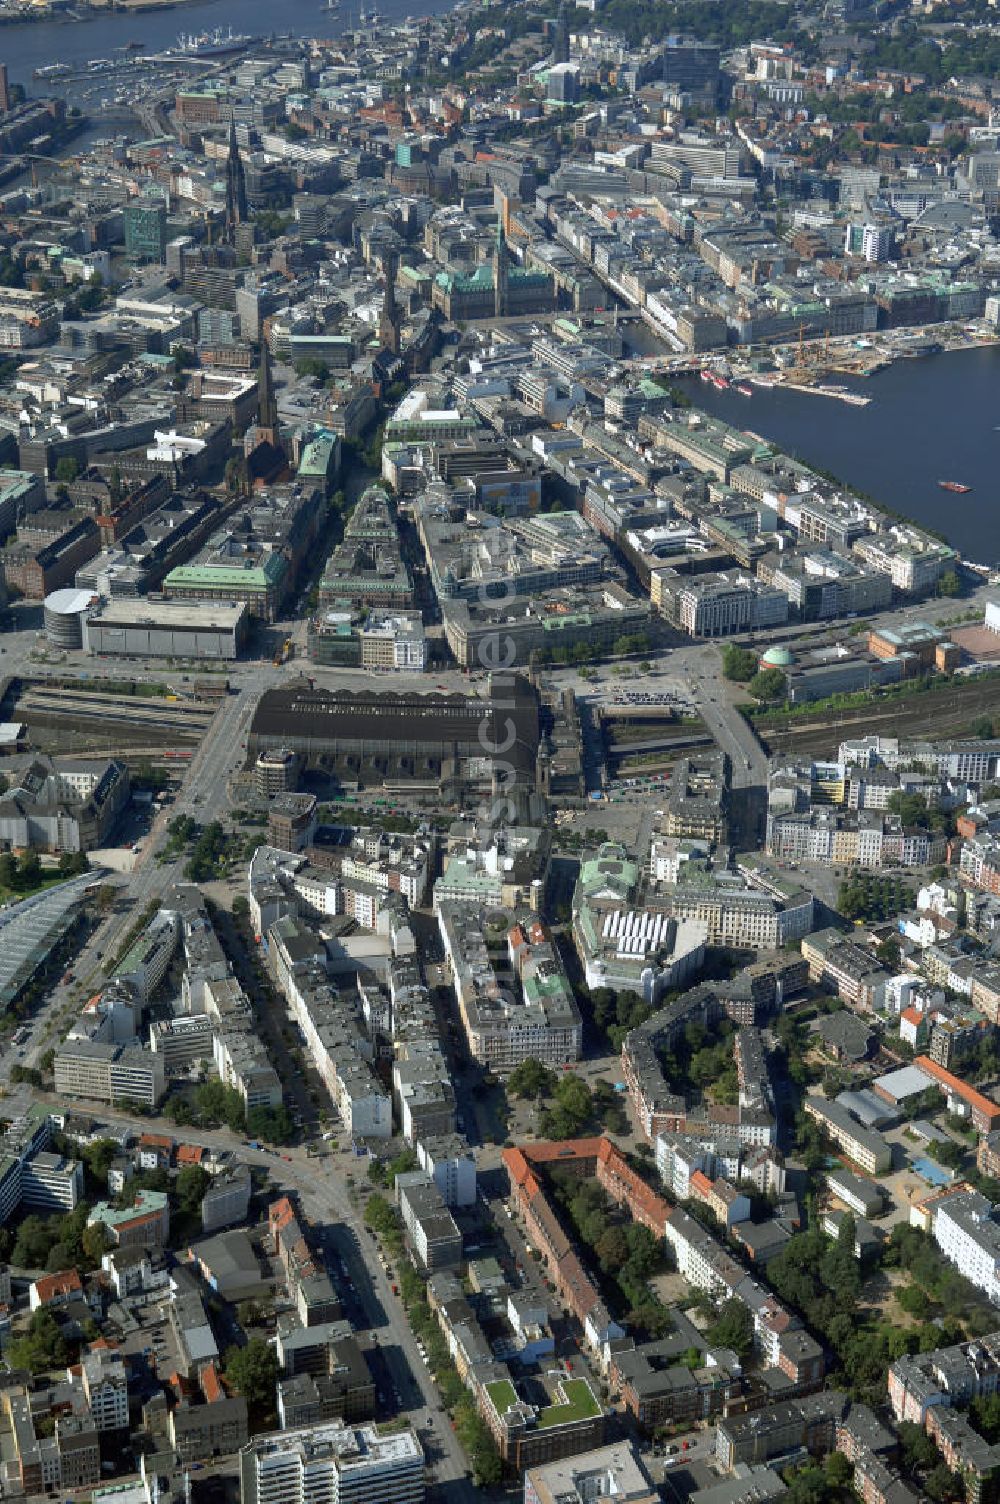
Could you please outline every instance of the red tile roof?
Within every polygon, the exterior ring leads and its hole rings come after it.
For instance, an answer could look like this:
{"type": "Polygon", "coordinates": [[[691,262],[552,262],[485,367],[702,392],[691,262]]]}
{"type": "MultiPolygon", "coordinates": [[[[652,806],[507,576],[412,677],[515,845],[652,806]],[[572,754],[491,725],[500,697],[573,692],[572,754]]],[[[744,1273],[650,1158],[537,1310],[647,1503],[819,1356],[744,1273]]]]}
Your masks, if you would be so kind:
{"type": "Polygon", "coordinates": [[[82,1291],[82,1280],[76,1268],[43,1276],[35,1281],[34,1288],[41,1303],[46,1303],[60,1296],[82,1291]]]}
{"type": "Polygon", "coordinates": [[[201,1387],[206,1403],[214,1403],[222,1400],[226,1397],[214,1364],[208,1363],[199,1371],[199,1376],[201,1387]]]}
{"type": "Polygon", "coordinates": [[[1000,1104],[979,1092],[949,1071],[939,1065],[926,1055],[921,1055],[916,1057],[913,1063],[943,1086],[952,1094],[962,1099],[972,1111],[980,1113],[990,1124],[991,1128],[1000,1124],[1000,1104]]]}

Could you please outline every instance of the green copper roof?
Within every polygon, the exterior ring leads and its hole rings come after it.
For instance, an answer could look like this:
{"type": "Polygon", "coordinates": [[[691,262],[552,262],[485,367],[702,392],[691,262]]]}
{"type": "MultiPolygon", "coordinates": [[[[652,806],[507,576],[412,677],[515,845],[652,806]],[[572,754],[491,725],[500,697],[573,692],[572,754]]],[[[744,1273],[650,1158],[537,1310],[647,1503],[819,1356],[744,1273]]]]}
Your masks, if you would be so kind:
{"type": "Polygon", "coordinates": [[[262,566],[230,567],[222,565],[197,565],[179,566],[169,572],[164,581],[166,588],[183,588],[192,589],[212,587],[249,588],[263,590],[282,579],[288,565],[283,555],[275,552],[265,556],[262,566]]]}

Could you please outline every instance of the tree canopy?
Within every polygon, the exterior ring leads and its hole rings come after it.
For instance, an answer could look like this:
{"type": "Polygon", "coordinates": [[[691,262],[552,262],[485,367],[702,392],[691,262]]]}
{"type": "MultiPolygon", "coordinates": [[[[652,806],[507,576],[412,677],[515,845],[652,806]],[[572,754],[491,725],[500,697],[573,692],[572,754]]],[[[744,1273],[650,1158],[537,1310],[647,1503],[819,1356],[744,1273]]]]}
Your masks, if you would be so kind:
{"type": "Polygon", "coordinates": [[[279,1374],[279,1362],[274,1349],[263,1338],[254,1336],[242,1347],[230,1347],[225,1354],[224,1370],[227,1383],[246,1399],[249,1410],[258,1417],[269,1414],[274,1408],[276,1384],[279,1374]]]}

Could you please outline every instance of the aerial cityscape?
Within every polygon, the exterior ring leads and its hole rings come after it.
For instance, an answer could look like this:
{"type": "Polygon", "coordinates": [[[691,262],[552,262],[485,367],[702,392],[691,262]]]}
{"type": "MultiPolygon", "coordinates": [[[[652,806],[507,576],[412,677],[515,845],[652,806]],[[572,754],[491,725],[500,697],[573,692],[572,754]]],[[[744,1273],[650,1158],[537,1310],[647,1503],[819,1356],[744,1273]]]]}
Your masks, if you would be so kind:
{"type": "Polygon", "coordinates": [[[0,1499],[83,1504],[1000,1504],[1000,510],[1000,61],[995,0],[516,0],[464,3],[422,17],[330,0],[0,0],[0,1499]]]}

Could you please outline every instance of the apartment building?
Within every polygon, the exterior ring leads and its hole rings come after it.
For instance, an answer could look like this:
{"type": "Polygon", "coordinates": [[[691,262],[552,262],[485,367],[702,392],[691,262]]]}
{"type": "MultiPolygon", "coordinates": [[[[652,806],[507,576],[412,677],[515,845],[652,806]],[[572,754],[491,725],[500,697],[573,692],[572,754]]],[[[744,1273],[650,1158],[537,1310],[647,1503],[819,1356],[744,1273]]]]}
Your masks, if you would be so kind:
{"type": "Polygon", "coordinates": [[[706,1115],[700,1110],[689,1112],[686,1098],[674,1090],[664,1074],[662,1056],[682,1035],[690,1023],[707,1029],[727,1014],[740,1023],[750,1022],[774,1008],[776,999],[802,987],[806,971],[801,960],[779,955],[762,959],[738,978],[736,984],[702,984],[679,996],[626,1035],[622,1048],[622,1072],[643,1131],[651,1143],[662,1133],[690,1133],[704,1138],[735,1137],[742,1145],[763,1147],[773,1143],[775,1135],[774,1117],[770,1110],[748,1099],[727,1117],[706,1115]]]}
{"type": "Polygon", "coordinates": [[[743,1390],[743,1381],[738,1364],[730,1366],[718,1351],[708,1356],[702,1337],[680,1312],[679,1319],[671,1336],[629,1348],[617,1347],[611,1359],[609,1374],[612,1387],[619,1392],[626,1408],[644,1431],[651,1431],[663,1425],[691,1422],[719,1413],[739,1398],[743,1390]],[[684,1360],[692,1347],[698,1350],[703,1361],[693,1367],[684,1360]],[[682,1334],[687,1340],[682,1348],[679,1340],[682,1334]]]}
{"type": "Polygon", "coordinates": [[[421,1170],[431,1177],[447,1207],[466,1207],[475,1205],[477,1181],[475,1159],[467,1141],[459,1134],[418,1136],[416,1140],[416,1154],[421,1170]]]}
{"type": "Polygon", "coordinates": [[[301,1371],[279,1383],[277,1401],[279,1418],[284,1429],[291,1430],[313,1426],[330,1420],[357,1421],[369,1419],[374,1415],[376,1402],[375,1384],[364,1355],[355,1338],[351,1335],[331,1340],[324,1349],[325,1366],[320,1372],[301,1371]]]}
{"type": "Polygon", "coordinates": [[[825,1393],[798,1399],[744,1415],[731,1416],[719,1423],[716,1433],[716,1458],[729,1473],[741,1464],[758,1464],[803,1448],[817,1455],[832,1450],[836,1440],[836,1429],[847,1407],[846,1397],[835,1389],[825,1393]]]}
{"type": "Polygon", "coordinates": [[[978,1192],[966,1190],[940,1199],[933,1207],[932,1235],[945,1257],[978,1289],[994,1303],[1000,1303],[1000,1226],[995,1219],[996,1207],[978,1192]]]}
{"type": "Polygon", "coordinates": [[[607,1138],[597,1137],[554,1143],[540,1142],[504,1151],[502,1157],[516,1207],[524,1219],[532,1245],[539,1249],[551,1281],[583,1327],[586,1345],[605,1362],[608,1343],[625,1335],[622,1327],[612,1319],[599,1290],[561,1224],[559,1216],[543,1180],[548,1169],[558,1167],[593,1176],[610,1197],[659,1238],[669,1217],[670,1206],[644,1182],[607,1138]]]}
{"type": "Polygon", "coordinates": [[[100,1455],[98,1434],[81,1388],[74,1385],[68,1394],[66,1407],[56,1416],[51,1434],[38,1436],[35,1423],[47,1417],[44,1410],[36,1410],[27,1391],[19,1388],[3,1391],[0,1401],[9,1428],[13,1451],[12,1466],[24,1494],[37,1495],[59,1489],[70,1490],[95,1487],[100,1481],[100,1455]]]}
{"type": "Polygon", "coordinates": [[[806,1390],[821,1381],[824,1370],[823,1350],[804,1329],[799,1319],[786,1309],[772,1292],[748,1275],[743,1268],[709,1232],[679,1207],[671,1211],[666,1224],[666,1237],[674,1251],[678,1269],[691,1284],[718,1298],[735,1298],[747,1307],[753,1320],[755,1345],[769,1365],[776,1367],[796,1386],[806,1390]]]}
{"type": "Polygon", "coordinates": [[[810,979],[828,989],[850,1004],[871,1011],[882,1005],[889,976],[868,951],[843,937],[840,931],[828,929],[806,936],[801,943],[801,953],[808,963],[810,979]]]}
{"type": "Polygon", "coordinates": [[[207,1012],[213,1027],[213,1060],[221,1082],[238,1092],[248,1113],[257,1108],[274,1109],[282,1104],[282,1088],[260,1036],[251,1005],[236,978],[207,981],[204,993],[207,1012]]]}
{"type": "Polygon", "coordinates": [[[924,1428],[929,1411],[937,1406],[967,1407],[977,1396],[995,1394],[1000,1386],[1000,1331],[994,1331],[972,1341],[901,1357],[890,1366],[888,1377],[888,1397],[897,1422],[907,1421],[924,1428]]]}
{"type": "Polygon", "coordinates": [[[320,1496],[336,1504],[422,1504],[424,1497],[424,1454],[414,1431],[409,1427],[383,1435],[374,1425],[348,1426],[336,1421],[294,1431],[254,1437],[240,1452],[240,1483],[242,1504],[306,1504],[320,1496]]]}
{"type": "Polygon", "coordinates": [[[767,850],[771,855],[786,861],[813,861],[878,870],[887,865],[918,866],[941,862],[945,856],[947,841],[942,833],[916,829],[905,829],[897,817],[874,811],[851,812],[828,809],[814,809],[809,811],[769,814],[767,850]]]}
{"type": "Polygon", "coordinates": [[[92,1347],[82,1354],[80,1360],[80,1379],[93,1419],[96,1430],[100,1433],[112,1431],[127,1431],[129,1423],[128,1386],[124,1360],[120,1354],[105,1348],[92,1347]]]}
{"type": "Polygon", "coordinates": [[[319,1327],[339,1317],[340,1309],[335,1290],[321,1260],[316,1258],[294,1207],[286,1196],[269,1205],[268,1214],[269,1231],[274,1251],[280,1260],[302,1327],[319,1327]]]}
{"type": "Polygon", "coordinates": [[[884,1173],[891,1167],[891,1148],[882,1135],[865,1127],[839,1103],[812,1094],[804,1098],[803,1109],[861,1169],[872,1175],[884,1173]]]}
{"type": "Polygon", "coordinates": [[[83,1297],[82,1281],[78,1271],[74,1268],[45,1275],[32,1282],[29,1288],[29,1307],[33,1312],[40,1309],[57,1309],[83,1297]]]}
{"type": "Polygon", "coordinates": [[[921,1504],[922,1496],[899,1476],[884,1460],[865,1450],[856,1457],[853,1480],[854,1488],[864,1504],[921,1504]]]}
{"type": "Polygon", "coordinates": [[[462,1260],[462,1236],[435,1181],[420,1169],[396,1177],[396,1197],[407,1233],[423,1268],[433,1271],[455,1266],[462,1260]]]}
{"type": "Polygon", "coordinates": [[[431,832],[411,836],[387,832],[378,826],[352,828],[345,843],[342,830],[334,843],[320,842],[311,846],[308,853],[310,862],[349,881],[370,884],[382,893],[399,892],[412,908],[423,903],[434,858],[435,840],[431,832]]]}
{"type": "MultiPolygon", "coordinates": [[[[390,1028],[395,1056],[392,1067],[393,1098],[402,1135],[413,1145],[453,1137],[457,1122],[457,1105],[449,1062],[439,1040],[434,1003],[422,981],[419,968],[405,961],[397,960],[390,964],[388,982],[391,1015],[390,1028]]],[[[438,1186],[448,1200],[447,1186],[438,1186]]]]}
{"type": "Polygon", "coordinates": [[[141,1002],[145,1004],[151,1000],[165,977],[176,950],[179,933],[178,915],[171,909],[163,908],[154,917],[150,924],[144,928],[115,970],[113,979],[127,983],[134,987],[141,1002]]]}

